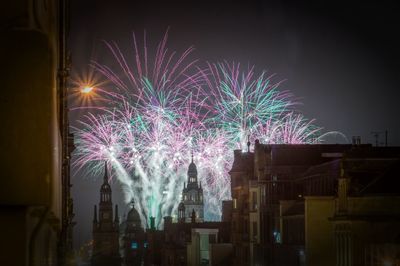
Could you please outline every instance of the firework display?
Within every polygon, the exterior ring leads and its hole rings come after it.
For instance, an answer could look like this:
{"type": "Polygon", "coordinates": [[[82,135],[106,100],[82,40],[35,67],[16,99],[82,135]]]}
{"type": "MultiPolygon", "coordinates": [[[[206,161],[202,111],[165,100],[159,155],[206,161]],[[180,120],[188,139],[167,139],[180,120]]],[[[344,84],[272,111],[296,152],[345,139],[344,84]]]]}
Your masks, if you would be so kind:
{"type": "Polygon", "coordinates": [[[104,42],[114,60],[113,64],[107,65],[100,62],[92,62],[92,67],[110,82],[102,88],[93,88],[104,99],[102,106],[88,112],[75,129],[77,147],[74,164],[77,170],[83,169],[99,175],[105,160],[112,169],[112,176],[120,181],[127,203],[134,198],[135,206],[141,216],[143,225],[147,227],[150,216],[156,217],[156,226],[161,226],[163,216],[176,214],[183,185],[187,177],[187,170],[192,154],[204,192],[205,220],[217,220],[220,216],[221,200],[230,199],[230,184],[228,172],[233,162],[233,149],[245,149],[248,139],[253,143],[256,138],[262,143],[312,143],[320,141],[320,128],[314,125],[312,120],[308,120],[295,110],[296,103],[291,92],[278,90],[280,83],[273,83],[273,77],[263,72],[257,76],[253,68],[243,69],[238,63],[228,63],[208,64],[202,68],[198,60],[188,60],[194,48],[189,48],[181,54],[169,51],[166,46],[167,32],[155,50],[154,56],[149,56],[145,36],[141,50],[135,35],[133,35],[134,57],[125,55],[115,42],[104,42]]]}

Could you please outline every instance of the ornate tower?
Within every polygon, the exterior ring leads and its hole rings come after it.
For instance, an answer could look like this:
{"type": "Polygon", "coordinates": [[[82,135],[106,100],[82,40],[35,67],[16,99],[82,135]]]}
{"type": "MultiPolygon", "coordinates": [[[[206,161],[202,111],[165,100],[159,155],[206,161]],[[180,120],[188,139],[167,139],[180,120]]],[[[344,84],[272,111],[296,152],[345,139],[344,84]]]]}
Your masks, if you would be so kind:
{"type": "Polygon", "coordinates": [[[115,217],[113,220],[112,192],[111,187],[108,181],[108,176],[107,163],[105,163],[104,181],[101,187],[100,192],[99,215],[97,217],[97,205],[94,206],[93,233],[93,241],[92,266],[97,266],[108,265],[112,266],[117,265],[121,265],[121,260],[119,252],[119,229],[118,206],[115,206],[115,217]]]}
{"type": "Polygon", "coordinates": [[[196,217],[196,222],[203,222],[204,218],[203,190],[200,183],[198,182],[197,173],[197,168],[193,160],[193,153],[192,156],[192,160],[189,166],[188,171],[188,178],[187,187],[185,183],[182,193],[182,200],[183,206],[180,205],[178,217],[182,218],[183,211],[185,213],[184,217],[185,217],[186,222],[191,222],[192,213],[194,210],[196,217]]]}

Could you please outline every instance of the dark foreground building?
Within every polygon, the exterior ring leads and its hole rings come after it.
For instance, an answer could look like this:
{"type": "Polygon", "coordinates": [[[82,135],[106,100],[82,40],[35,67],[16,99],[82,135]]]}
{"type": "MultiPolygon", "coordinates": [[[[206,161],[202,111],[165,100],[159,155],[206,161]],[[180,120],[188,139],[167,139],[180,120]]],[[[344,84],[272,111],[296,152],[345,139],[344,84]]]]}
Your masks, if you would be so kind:
{"type": "Polygon", "coordinates": [[[231,265],[232,261],[230,255],[232,252],[232,246],[230,243],[230,222],[197,222],[194,213],[191,218],[191,222],[186,222],[181,218],[178,223],[172,223],[172,217],[164,217],[164,242],[162,248],[162,258],[161,265],[231,265]]]}
{"type": "Polygon", "coordinates": [[[122,249],[124,265],[131,266],[142,265],[145,259],[146,252],[148,245],[143,227],[142,226],[140,216],[134,206],[133,200],[131,204],[132,205],[124,222],[124,229],[122,237],[122,241],[123,249],[122,249]]]}
{"type": "Polygon", "coordinates": [[[0,117],[3,129],[0,133],[1,161],[0,211],[0,265],[14,266],[35,265],[72,265],[74,260],[71,256],[73,216],[69,177],[69,157],[72,146],[68,142],[71,136],[68,131],[68,119],[66,109],[66,80],[68,76],[69,64],[67,53],[67,0],[53,1],[13,0],[11,1],[2,1],[0,31],[1,37],[0,48],[2,87],[0,98],[0,117]]]}
{"type": "Polygon", "coordinates": [[[398,265],[400,259],[400,189],[396,182],[400,175],[400,149],[392,147],[374,147],[357,143],[353,145],[263,145],[256,141],[254,152],[235,151],[234,163],[230,172],[232,183],[232,243],[234,247],[234,265],[398,265]]]}

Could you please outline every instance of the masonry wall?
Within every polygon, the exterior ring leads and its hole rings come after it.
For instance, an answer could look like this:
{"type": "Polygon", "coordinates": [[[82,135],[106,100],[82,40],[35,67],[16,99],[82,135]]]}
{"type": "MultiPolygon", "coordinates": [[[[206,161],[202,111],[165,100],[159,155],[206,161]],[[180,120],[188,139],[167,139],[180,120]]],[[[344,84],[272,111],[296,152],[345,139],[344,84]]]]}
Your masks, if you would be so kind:
{"type": "Polygon", "coordinates": [[[0,150],[1,172],[0,201],[0,265],[57,265],[57,248],[61,214],[61,148],[59,108],[57,85],[58,71],[58,1],[9,0],[2,2],[0,29],[1,38],[0,47],[1,69],[0,118],[2,122],[0,133],[0,150]]]}
{"type": "Polygon", "coordinates": [[[305,245],[306,265],[311,266],[318,266],[322,265],[327,266],[332,266],[336,265],[336,257],[334,241],[334,228],[332,222],[328,219],[334,216],[335,206],[335,202],[333,197],[305,197],[305,245]]]}

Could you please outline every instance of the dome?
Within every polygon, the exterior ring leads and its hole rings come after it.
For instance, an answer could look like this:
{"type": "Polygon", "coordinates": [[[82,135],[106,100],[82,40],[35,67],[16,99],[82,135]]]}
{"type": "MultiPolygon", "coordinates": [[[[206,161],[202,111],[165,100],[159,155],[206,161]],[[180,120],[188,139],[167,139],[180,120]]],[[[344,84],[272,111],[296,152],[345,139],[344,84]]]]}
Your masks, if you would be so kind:
{"type": "Polygon", "coordinates": [[[140,221],[140,216],[136,209],[133,206],[132,208],[128,213],[127,220],[130,221],[140,221]]]}

